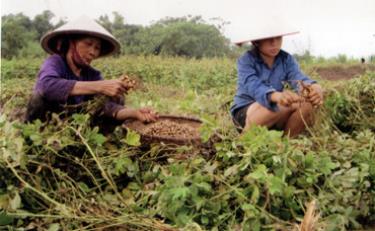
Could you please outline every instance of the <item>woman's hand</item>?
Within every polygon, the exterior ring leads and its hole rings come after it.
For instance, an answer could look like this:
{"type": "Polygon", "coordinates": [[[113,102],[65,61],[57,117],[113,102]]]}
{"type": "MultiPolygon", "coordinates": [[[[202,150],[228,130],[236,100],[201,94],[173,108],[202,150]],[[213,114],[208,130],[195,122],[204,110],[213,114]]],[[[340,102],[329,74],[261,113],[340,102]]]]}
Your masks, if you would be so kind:
{"type": "Polygon", "coordinates": [[[153,122],[157,120],[158,118],[158,114],[151,109],[150,108],[132,109],[134,108],[125,107],[119,111],[114,115],[113,115],[115,119],[120,120],[130,119],[130,118],[139,120],[142,122],[153,122]]]}
{"type": "Polygon", "coordinates": [[[112,79],[114,80],[106,80],[98,81],[98,83],[99,93],[112,97],[119,97],[126,93],[129,88],[126,83],[122,82],[123,81],[116,79],[112,79]]]}
{"type": "Polygon", "coordinates": [[[302,98],[294,92],[286,90],[287,91],[279,92],[275,92],[271,93],[270,98],[271,101],[278,104],[279,105],[287,107],[291,106],[294,103],[298,103],[302,101],[302,98]]]}
{"type": "Polygon", "coordinates": [[[151,109],[149,108],[142,108],[135,111],[135,117],[136,119],[141,121],[142,122],[155,122],[158,118],[158,114],[151,109]]]}
{"type": "Polygon", "coordinates": [[[312,84],[310,87],[310,92],[308,96],[308,99],[314,107],[321,106],[323,103],[323,91],[320,85],[318,84],[312,84]]]}

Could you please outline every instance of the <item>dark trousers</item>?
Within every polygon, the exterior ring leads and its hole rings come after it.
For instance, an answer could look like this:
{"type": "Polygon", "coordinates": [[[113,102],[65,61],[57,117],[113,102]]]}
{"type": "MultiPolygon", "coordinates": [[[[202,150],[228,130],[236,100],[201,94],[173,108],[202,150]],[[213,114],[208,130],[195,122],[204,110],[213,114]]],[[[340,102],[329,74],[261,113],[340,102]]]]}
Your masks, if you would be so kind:
{"type": "Polygon", "coordinates": [[[30,98],[27,107],[26,114],[25,118],[26,122],[31,122],[37,119],[42,120],[40,121],[44,122],[49,119],[52,113],[59,113],[63,111],[63,106],[54,101],[50,101],[46,99],[42,96],[38,94],[33,94],[30,98]]]}
{"type": "MultiPolygon", "coordinates": [[[[33,94],[30,99],[28,103],[27,108],[25,119],[26,122],[31,122],[37,119],[41,120],[43,122],[48,122],[51,118],[52,113],[58,113],[61,119],[69,117],[75,113],[85,113],[84,107],[77,105],[69,105],[67,108],[55,101],[51,101],[39,94],[33,94]]],[[[123,121],[119,121],[114,118],[103,115],[92,115],[91,120],[91,126],[98,126],[101,133],[106,134],[113,132],[117,125],[121,125],[123,121]]]]}

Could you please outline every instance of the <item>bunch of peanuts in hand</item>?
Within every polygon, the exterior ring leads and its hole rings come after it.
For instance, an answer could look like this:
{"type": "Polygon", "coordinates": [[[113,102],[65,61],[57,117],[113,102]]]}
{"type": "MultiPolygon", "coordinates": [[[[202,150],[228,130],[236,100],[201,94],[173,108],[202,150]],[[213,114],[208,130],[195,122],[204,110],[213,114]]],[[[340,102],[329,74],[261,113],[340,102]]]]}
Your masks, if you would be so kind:
{"type": "Polygon", "coordinates": [[[301,97],[303,101],[301,102],[307,102],[305,101],[312,103],[312,104],[315,108],[323,104],[323,93],[320,87],[314,89],[314,86],[309,84],[306,84],[302,81],[298,81],[299,86],[300,90],[299,94],[301,97]]]}
{"type": "Polygon", "coordinates": [[[119,77],[121,78],[119,78],[127,87],[127,91],[134,89],[136,85],[136,81],[135,80],[130,78],[128,75],[125,74],[119,77]]]}
{"type": "Polygon", "coordinates": [[[306,101],[308,100],[310,92],[312,91],[311,86],[311,85],[306,84],[302,81],[298,81],[298,83],[300,87],[300,96],[306,101]]]}

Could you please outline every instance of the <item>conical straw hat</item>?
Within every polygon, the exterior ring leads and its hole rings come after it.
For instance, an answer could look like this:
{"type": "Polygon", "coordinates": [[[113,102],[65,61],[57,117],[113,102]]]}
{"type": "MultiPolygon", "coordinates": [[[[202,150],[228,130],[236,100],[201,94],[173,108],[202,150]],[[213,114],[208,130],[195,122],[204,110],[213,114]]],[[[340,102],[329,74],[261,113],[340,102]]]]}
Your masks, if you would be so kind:
{"type": "Polygon", "coordinates": [[[86,16],[82,16],[77,19],[73,21],[69,22],[54,30],[45,34],[41,39],[41,45],[45,51],[51,54],[55,53],[59,53],[57,49],[57,44],[58,40],[67,36],[72,35],[86,35],[96,37],[102,40],[100,56],[106,56],[118,52],[120,48],[120,44],[113,35],[112,35],[104,28],[99,24],[86,16]]]}
{"type": "Polygon", "coordinates": [[[257,22],[256,20],[250,22],[249,24],[237,27],[237,30],[240,31],[236,36],[234,43],[237,45],[241,45],[249,42],[276,37],[283,36],[291,35],[299,33],[299,31],[288,24],[284,19],[276,17],[269,17],[268,19],[257,22]]]}

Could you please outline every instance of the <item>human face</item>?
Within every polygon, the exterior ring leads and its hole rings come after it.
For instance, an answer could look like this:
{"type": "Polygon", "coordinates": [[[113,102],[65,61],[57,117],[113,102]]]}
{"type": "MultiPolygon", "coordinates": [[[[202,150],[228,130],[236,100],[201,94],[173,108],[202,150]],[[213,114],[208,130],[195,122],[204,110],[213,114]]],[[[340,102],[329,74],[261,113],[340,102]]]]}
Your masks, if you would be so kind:
{"type": "Polygon", "coordinates": [[[282,43],[282,38],[280,35],[279,37],[275,37],[266,39],[260,40],[257,42],[259,51],[264,55],[268,57],[276,57],[277,55],[280,51],[282,43]]]}
{"type": "Polygon", "coordinates": [[[89,66],[91,62],[98,57],[99,57],[101,49],[101,40],[97,38],[93,37],[87,37],[80,39],[76,40],[75,45],[77,53],[79,54],[82,59],[82,61],[86,63],[89,66]]]}

